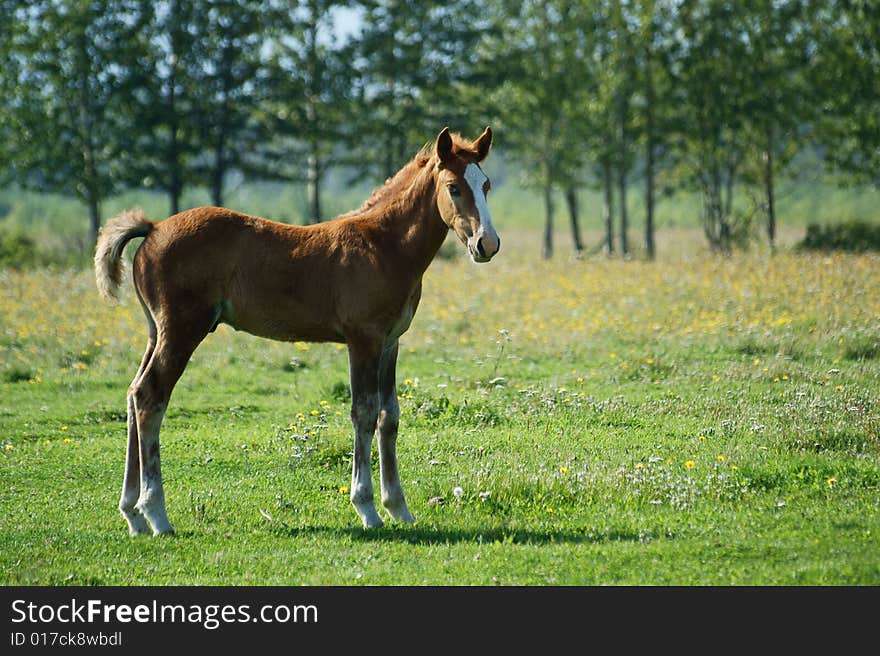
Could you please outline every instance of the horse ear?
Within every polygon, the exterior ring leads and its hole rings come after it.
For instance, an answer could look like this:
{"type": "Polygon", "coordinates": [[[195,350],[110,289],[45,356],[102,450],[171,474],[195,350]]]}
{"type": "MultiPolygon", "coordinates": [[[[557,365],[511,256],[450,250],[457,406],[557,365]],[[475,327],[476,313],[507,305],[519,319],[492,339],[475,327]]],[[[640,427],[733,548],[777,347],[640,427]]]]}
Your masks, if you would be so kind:
{"type": "Polygon", "coordinates": [[[448,127],[444,127],[438,136],[435,145],[435,152],[440,162],[448,162],[452,157],[453,141],[448,127]]]}
{"type": "Polygon", "coordinates": [[[473,144],[477,152],[477,161],[479,162],[483,160],[489,153],[492,143],[493,134],[491,129],[488,125],[481,135],[477,138],[473,144]]]}

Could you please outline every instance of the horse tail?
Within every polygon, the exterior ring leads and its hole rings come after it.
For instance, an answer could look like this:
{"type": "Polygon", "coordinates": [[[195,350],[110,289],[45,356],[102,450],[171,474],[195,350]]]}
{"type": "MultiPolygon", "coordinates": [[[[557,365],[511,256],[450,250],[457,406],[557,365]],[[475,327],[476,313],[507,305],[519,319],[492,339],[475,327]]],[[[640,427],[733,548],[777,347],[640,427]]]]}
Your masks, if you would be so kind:
{"type": "Polygon", "coordinates": [[[94,260],[97,287],[101,296],[109,300],[117,298],[118,289],[121,283],[124,270],[124,263],[122,257],[124,248],[128,241],[135,238],[148,236],[155,224],[148,220],[141,209],[131,209],[124,211],[107,222],[101,231],[97,241],[94,260]]]}

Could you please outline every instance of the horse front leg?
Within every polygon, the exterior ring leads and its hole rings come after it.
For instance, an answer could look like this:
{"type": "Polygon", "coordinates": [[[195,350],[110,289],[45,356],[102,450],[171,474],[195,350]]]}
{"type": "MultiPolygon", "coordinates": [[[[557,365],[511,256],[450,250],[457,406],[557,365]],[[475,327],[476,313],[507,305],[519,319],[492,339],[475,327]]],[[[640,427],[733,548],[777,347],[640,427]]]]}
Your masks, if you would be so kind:
{"type": "Polygon", "coordinates": [[[370,342],[349,341],[350,380],[352,397],[351,418],[354,430],[354,443],[350,499],[365,528],[381,527],[383,523],[375,508],[370,461],[372,440],[376,429],[379,410],[378,373],[381,348],[370,342]]]}
{"type": "Polygon", "coordinates": [[[400,414],[396,388],[396,364],[398,353],[398,343],[395,339],[395,343],[384,350],[380,364],[379,379],[379,395],[380,407],[378,419],[379,447],[382,504],[393,519],[404,522],[411,522],[415,521],[407,506],[400,481],[396,453],[396,444],[400,414]]]}

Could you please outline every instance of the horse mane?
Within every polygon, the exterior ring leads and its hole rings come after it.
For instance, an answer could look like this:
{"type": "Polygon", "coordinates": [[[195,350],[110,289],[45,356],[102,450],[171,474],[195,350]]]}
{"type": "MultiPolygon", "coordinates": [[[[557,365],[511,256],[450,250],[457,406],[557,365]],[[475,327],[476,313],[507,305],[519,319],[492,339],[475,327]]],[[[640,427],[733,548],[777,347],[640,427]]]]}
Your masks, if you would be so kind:
{"type": "MultiPolygon", "coordinates": [[[[408,189],[433,156],[434,143],[427,143],[418,151],[416,155],[393,176],[386,179],[384,183],[372,191],[369,197],[357,208],[341,215],[336,218],[344,218],[359,215],[374,209],[379,209],[399,199],[404,192],[408,189]]],[[[465,139],[459,133],[452,133],[453,143],[453,153],[465,152],[475,156],[476,152],[471,142],[465,139]]]]}

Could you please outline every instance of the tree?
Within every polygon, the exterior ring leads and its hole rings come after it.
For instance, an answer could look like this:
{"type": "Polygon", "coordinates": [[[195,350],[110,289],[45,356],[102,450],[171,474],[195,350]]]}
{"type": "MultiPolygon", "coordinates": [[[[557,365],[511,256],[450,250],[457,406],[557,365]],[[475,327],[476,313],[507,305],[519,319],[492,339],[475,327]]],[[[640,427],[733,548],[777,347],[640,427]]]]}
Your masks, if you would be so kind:
{"type": "Polygon", "coordinates": [[[201,0],[195,22],[197,29],[196,48],[199,64],[192,72],[198,95],[198,111],[200,130],[197,139],[203,154],[193,162],[197,176],[208,185],[214,206],[222,206],[225,180],[230,169],[247,169],[247,154],[256,148],[262,137],[254,121],[256,106],[256,80],[261,73],[260,47],[263,39],[263,2],[259,0],[201,0]]]}
{"type": "Polygon", "coordinates": [[[13,177],[12,170],[15,160],[13,149],[13,139],[16,133],[14,126],[15,115],[14,106],[18,97],[18,88],[20,73],[20,61],[13,49],[13,43],[17,41],[20,33],[25,27],[22,21],[16,19],[16,8],[20,3],[15,0],[0,0],[0,97],[5,100],[0,103],[0,185],[7,184],[13,177]]]}
{"type": "Polygon", "coordinates": [[[149,46],[141,59],[136,82],[129,97],[128,115],[132,129],[130,149],[137,154],[130,182],[163,191],[168,195],[170,215],[179,213],[181,196],[186,185],[200,182],[194,160],[201,153],[202,115],[206,102],[199,84],[204,75],[199,47],[199,23],[204,4],[178,0],[168,0],[161,2],[141,2],[150,20],[141,36],[149,46]]]}
{"type": "Polygon", "coordinates": [[[503,108],[499,115],[502,127],[517,138],[509,140],[510,152],[532,172],[526,183],[541,190],[544,204],[544,223],[542,254],[546,260],[553,256],[554,246],[555,190],[565,189],[572,225],[575,252],[579,253],[582,248],[578,229],[575,190],[583,163],[581,147],[586,118],[584,111],[587,87],[584,77],[590,71],[584,64],[584,32],[580,30],[582,15],[576,2],[560,1],[516,3],[515,8],[502,4],[497,19],[500,25],[486,50],[492,53],[491,66],[505,73],[504,80],[489,96],[494,107],[503,108]]]}
{"type": "Polygon", "coordinates": [[[776,232],[776,178],[792,160],[804,137],[804,130],[815,118],[815,97],[806,74],[810,49],[814,44],[814,24],[809,18],[805,2],[793,1],[780,4],[771,0],[751,0],[742,18],[746,54],[739,64],[746,72],[749,82],[742,90],[742,106],[744,133],[751,148],[752,166],[745,168],[763,197],[767,239],[771,249],[775,248],[776,232]]]}
{"type": "Polygon", "coordinates": [[[609,65],[604,69],[607,76],[605,83],[610,92],[611,110],[610,116],[612,133],[607,136],[614,145],[613,163],[618,191],[620,222],[619,238],[622,256],[628,256],[630,251],[628,238],[629,222],[627,197],[628,187],[628,176],[633,163],[632,147],[635,140],[632,107],[637,73],[635,36],[632,32],[634,19],[622,2],[610,2],[605,5],[604,19],[607,23],[603,34],[609,39],[609,65]]]}
{"type": "Polygon", "coordinates": [[[624,4],[617,1],[598,0],[582,4],[586,9],[581,29],[585,32],[586,47],[582,65],[590,72],[581,78],[587,85],[583,93],[582,119],[584,127],[581,142],[594,166],[596,179],[603,192],[602,221],[604,232],[604,251],[609,256],[616,251],[614,235],[615,210],[619,213],[620,221],[619,239],[621,254],[629,254],[628,229],[629,218],[627,200],[628,177],[634,161],[634,147],[636,136],[633,110],[637,80],[637,50],[633,30],[633,18],[624,4]]]}
{"type": "Polygon", "coordinates": [[[467,92],[464,86],[472,80],[478,39],[490,28],[484,5],[473,0],[431,0],[424,2],[409,2],[405,0],[364,0],[363,28],[355,43],[354,66],[357,72],[355,134],[359,148],[352,160],[366,174],[377,173],[384,178],[391,177],[416,149],[432,139],[445,125],[461,131],[483,129],[474,120],[463,100],[467,92]]]}
{"type": "Polygon", "coordinates": [[[322,181],[327,170],[338,161],[336,147],[346,136],[344,131],[351,118],[351,96],[350,46],[338,43],[335,37],[332,9],[341,3],[337,0],[308,0],[298,6],[289,2],[273,3],[273,26],[262,97],[262,122],[274,137],[262,157],[287,164],[273,164],[273,170],[263,169],[263,176],[307,183],[308,221],[315,223],[324,220],[321,198],[322,181]]]}
{"type": "Polygon", "coordinates": [[[636,91],[632,106],[634,124],[643,148],[645,209],[644,236],[645,253],[648,259],[654,259],[656,254],[655,235],[655,212],[658,187],[658,176],[666,166],[669,152],[669,133],[673,131],[670,76],[671,56],[671,36],[674,26],[674,3],[666,0],[640,0],[633,4],[633,11],[636,70],[636,91]]]}
{"type": "Polygon", "coordinates": [[[13,95],[6,103],[6,111],[14,128],[16,149],[12,175],[15,181],[26,187],[74,195],[86,205],[89,218],[89,240],[94,243],[100,226],[102,201],[125,182],[128,162],[125,147],[127,126],[120,119],[121,92],[126,86],[131,63],[136,56],[137,35],[143,24],[137,1],[110,2],[106,0],[70,0],[62,3],[45,0],[37,2],[8,2],[4,8],[12,22],[9,58],[12,69],[6,73],[6,84],[12,86],[13,95]]]}
{"type": "Polygon", "coordinates": [[[682,35],[674,71],[674,84],[679,95],[678,136],[685,179],[696,186],[703,198],[701,221],[705,236],[713,249],[724,253],[731,250],[739,226],[733,212],[734,187],[747,151],[744,129],[745,103],[751,82],[745,64],[748,54],[743,34],[742,5],[721,0],[683,0],[679,10],[679,25],[682,35]]]}
{"type": "Polygon", "coordinates": [[[816,1],[816,12],[824,27],[823,32],[812,49],[813,60],[811,71],[822,112],[818,119],[818,140],[823,147],[823,154],[827,161],[851,182],[880,186],[880,12],[876,3],[868,0],[849,0],[836,2],[816,1]]]}

